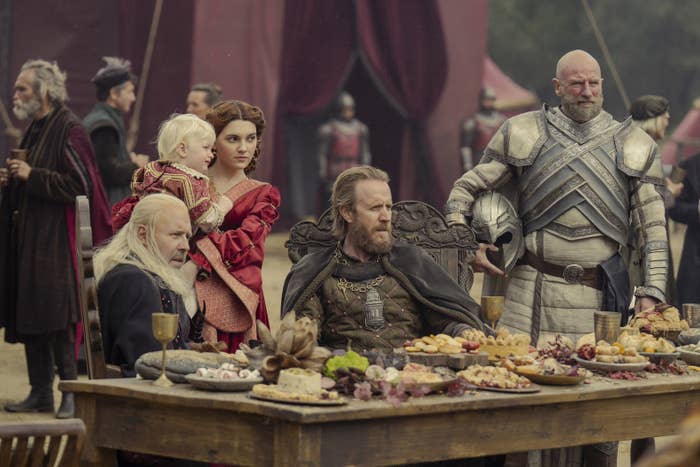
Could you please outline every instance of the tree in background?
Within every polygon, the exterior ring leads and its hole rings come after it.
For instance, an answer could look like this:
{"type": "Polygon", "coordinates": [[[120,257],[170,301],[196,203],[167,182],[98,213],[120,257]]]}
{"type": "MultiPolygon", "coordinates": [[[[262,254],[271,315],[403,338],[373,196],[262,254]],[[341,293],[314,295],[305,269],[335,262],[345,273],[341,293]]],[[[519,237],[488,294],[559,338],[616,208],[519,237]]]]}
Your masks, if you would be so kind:
{"type": "MultiPolygon", "coordinates": [[[[697,51],[697,45],[700,41],[700,3],[695,0],[663,0],[652,2],[633,0],[588,0],[630,99],[646,94],[666,95],[671,103],[671,123],[676,125],[691,106],[693,98],[700,97],[700,55],[697,51]]],[[[563,53],[576,48],[587,50],[599,60],[605,80],[605,109],[619,119],[627,118],[628,113],[618,92],[580,0],[543,1],[539,0],[490,0],[489,5],[489,53],[493,60],[518,83],[536,92],[544,102],[556,103],[551,83],[556,63],[563,53]]]]}

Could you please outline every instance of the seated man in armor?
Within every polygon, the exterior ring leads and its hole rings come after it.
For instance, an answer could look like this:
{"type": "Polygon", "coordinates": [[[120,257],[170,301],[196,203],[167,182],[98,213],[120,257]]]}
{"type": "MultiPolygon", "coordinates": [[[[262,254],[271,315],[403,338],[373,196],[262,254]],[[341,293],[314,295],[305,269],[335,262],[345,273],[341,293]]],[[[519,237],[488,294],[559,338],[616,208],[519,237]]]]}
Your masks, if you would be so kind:
{"type": "MultiPolygon", "coordinates": [[[[141,355],[162,348],[152,333],[151,316],[154,312],[174,313],[179,315],[178,333],[169,348],[187,349],[186,341],[190,336],[190,321],[183,298],[194,298],[191,284],[182,275],[180,269],[187,258],[191,228],[188,210],[182,201],[168,194],[153,194],[143,198],[136,206],[129,221],[106,246],[97,251],[94,257],[95,276],[98,283],[98,299],[106,362],[120,366],[124,376],[135,376],[134,364],[141,355]]],[[[195,300],[190,305],[196,307],[195,300]]]]}
{"type": "Polygon", "coordinates": [[[367,165],[344,170],[335,181],[331,195],[333,226],[333,233],[338,242],[336,246],[306,255],[292,268],[285,282],[282,315],[294,309],[298,317],[307,316],[319,322],[319,340],[322,345],[332,348],[345,348],[350,344],[354,350],[376,349],[386,351],[402,346],[405,340],[425,335],[442,333],[455,336],[469,328],[483,329],[479,316],[479,306],[422,248],[394,241],[392,234],[392,200],[388,175],[383,171],[367,165]]]}

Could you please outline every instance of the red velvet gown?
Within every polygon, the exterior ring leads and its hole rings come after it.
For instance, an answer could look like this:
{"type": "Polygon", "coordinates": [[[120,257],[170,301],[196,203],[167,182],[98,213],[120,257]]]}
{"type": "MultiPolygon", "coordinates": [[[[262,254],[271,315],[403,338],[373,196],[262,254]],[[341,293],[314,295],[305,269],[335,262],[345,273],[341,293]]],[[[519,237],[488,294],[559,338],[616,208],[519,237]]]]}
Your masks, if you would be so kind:
{"type": "Polygon", "coordinates": [[[196,241],[191,253],[192,259],[208,273],[208,277],[195,283],[201,308],[206,306],[204,337],[207,341],[217,339],[228,343],[228,352],[234,352],[241,343],[257,337],[255,321],[259,320],[269,326],[262,285],[262,264],[264,257],[264,242],[271,230],[272,224],[277,220],[280,197],[278,189],[267,183],[247,179],[230,189],[225,195],[232,199],[233,207],[226,216],[220,230],[214,231],[196,241]]]}

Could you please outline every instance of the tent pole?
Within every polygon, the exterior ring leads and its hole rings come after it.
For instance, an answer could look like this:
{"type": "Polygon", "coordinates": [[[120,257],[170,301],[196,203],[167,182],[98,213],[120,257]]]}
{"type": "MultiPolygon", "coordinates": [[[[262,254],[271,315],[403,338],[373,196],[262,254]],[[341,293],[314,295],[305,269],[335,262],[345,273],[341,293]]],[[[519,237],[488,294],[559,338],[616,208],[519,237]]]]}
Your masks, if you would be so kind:
{"type": "Polygon", "coordinates": [[[607,64],[610,69],[618,91],[622,99],[626,109],[630,109],[630,101],[618,72],[600,29],[599,29],[595,18],[588,2],[588,0],[581,0],[581,2],[591,25],[596,39],[602,51],[607,64]]]}
{"type": "Polygon", "coordinates": [[[138,137],[140,122],[140,115],[143,104],[144,94],[148,80],[157,33],[159,23],[162,11],[163,0],[156,0],[145,53],[143,65],[141,71],[141,79],[139,80],[134,111],[130,122],[126,145],[129,151],[132,151],[136,144],[138,137]]]}

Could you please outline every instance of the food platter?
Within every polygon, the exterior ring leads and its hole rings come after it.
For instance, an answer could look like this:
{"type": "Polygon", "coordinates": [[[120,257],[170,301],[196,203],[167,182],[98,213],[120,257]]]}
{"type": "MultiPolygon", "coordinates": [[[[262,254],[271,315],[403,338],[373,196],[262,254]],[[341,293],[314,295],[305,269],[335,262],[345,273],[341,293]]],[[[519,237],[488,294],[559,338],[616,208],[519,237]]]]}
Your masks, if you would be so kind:
{"type": "Polygon", "coordinates": [[[536,384],[531,384],[530,386],[522,388],[503,388],[483,386],[479,386],[469,383],[467,387],[480,390],[486,391],[506,393],[516,393],[520,394],[531,393],[535,393],[541,391],[541,387],[536,384]]]}
{"type": "Polygon", "coordinates": [[[680,335],[683,330],[679,329],[674,330],[654,330],[649,333],[656,338],[664,338],[674,343],[674,344],[678,344],[680,335]]]}
{"type": "Polygon", "coordinates": [[[588,369],[605,372],[623,371],[638,372],[643,371],[650,362],[628,363],[606,363],[587,360],[582,359],[577,356],[573,356],[574,360],[581,366],[588,369]]]}
{"type": "Polygon", "coordinates": [[[227,392],[246,391],[251,389],[255,385],[263,382],[263,378],[247,379],[222,379],[199,376],[195,374],[189,374],[185,376],[186,381],[196,388],[205,390],[227,392]]]}
{"type": "Polygon", "coordinates": [[[648,358],[651,362],[656,363],[663,361],[669,362],[669,363],[674,361],[680,357],[680,352],[663,353],[661,352],[639,352],[639,354],[648,358]]]}
{"type": "Polygon", "coordinates": [[[281,398],[260,395],[249,392],[248,395],[249,398],[263,401],[296,405],[319,406],[336,406],[345,405],[349,402],[345,399],[326,399],[304,400],[281,398]]]}
{"type": "Polygon", "coordinates": [[[700,365],[700,353],[687,350],[683,349],[684,348],[679,348],[680,358],[686,362],[692,365],[700,365]]]}
{"type": "Polygon", "coordinates": [[[700,340],[700,328],[691,328],[691,329],[681,332],[678,339],[680,344],[684,345],[691,344],[697,344],[700,340]]]}
{"type": "Polygon", "coordinates": [[[437,392],[445,390],[449,385],[457,381],[456,377],[451,379],[445,379],[440,382],[424,383],[417,383],[420,385],[425,385],[430,388],[432,392],[437,392]]]}
{"type": "Polygon", "coordinates": [[[585,380],[585,375],[572,376],[564,375],[546,375],[542,374],[519,369],[515,369],[515,373],[528,379],[534,383],[545,385],[575,385],[579,384],[585,380]]]}
{"type": "Polygon", "coordinates": [[[446,354],[442,353],[408,352],[401,350],[398,352],[405,354],[411,362],[422,364],[428,366],[446,366],[453,369],[460,370],[474,364],[486,365],[488,361],[488,354],[485,352],[480,352],[475,354],[469,353],[446,354]]]}

